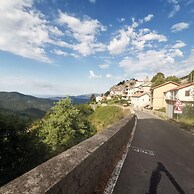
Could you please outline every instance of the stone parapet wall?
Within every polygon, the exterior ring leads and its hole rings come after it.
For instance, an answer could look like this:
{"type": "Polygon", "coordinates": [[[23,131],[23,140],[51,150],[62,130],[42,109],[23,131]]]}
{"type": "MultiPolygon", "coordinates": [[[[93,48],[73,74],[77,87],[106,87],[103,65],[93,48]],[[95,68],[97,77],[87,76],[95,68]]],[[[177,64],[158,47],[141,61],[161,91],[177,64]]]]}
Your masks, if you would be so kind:
{"type": "Polygon", "coordinates": [[[42,164],[0,188],[0,194],[40,194],[44,193],[51,194],[72,194],[77,193],[81,194],[86,193],[90,194],[93,193],[100,180],[103,176],[109,166],[112,162],[114,158],[122,149],[126,145],[128,141],[133,127],[135,122],[135,115],[133,114],[125,118],[103,131],[86,140],[64,152],[42,164]]]}

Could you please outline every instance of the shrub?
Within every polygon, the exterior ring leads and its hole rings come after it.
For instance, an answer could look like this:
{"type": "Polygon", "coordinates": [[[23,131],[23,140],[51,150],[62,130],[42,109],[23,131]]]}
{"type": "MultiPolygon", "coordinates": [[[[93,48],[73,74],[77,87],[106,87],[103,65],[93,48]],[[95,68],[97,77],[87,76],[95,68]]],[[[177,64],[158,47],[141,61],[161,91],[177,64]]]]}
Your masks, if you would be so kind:
{"type": "Polygon", "coordinates": [[[86,116],[84,116],[84,112],[89,110],[85,107],[82,107],[80,111],[76,106],[74,106],[71,101],[70,98],[66,98],[56,103],[56,104],[51,110],[51,112],[47,119],[43,119],[38,127],[39,129],[39,135],[44,143],[45,143],[50,146],[52,152],[55,151],[63,151],[82,141],[87,138],[93,135],[95,132],[94,128],[91,125],[86,116]]]}

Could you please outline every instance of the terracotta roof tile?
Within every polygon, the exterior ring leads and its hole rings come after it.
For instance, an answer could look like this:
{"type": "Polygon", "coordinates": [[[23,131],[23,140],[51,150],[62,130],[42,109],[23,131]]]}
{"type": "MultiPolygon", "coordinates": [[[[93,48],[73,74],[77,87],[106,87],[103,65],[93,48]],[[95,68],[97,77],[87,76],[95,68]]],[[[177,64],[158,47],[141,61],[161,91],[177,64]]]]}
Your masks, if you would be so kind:
{"type": "Polygon", "coordinates": [[[162,86],[172,83],[170,84],[174,84],[178,86],[181,85],[177,83],[172,81],[167,81],[169,82],[166,82],[160,85],[154,87],[151,89],[157,89],[155,88],[162,87],[162,86]]]}
{"type": "Polygon", "coordinates": [[[148,95],[147,93],[135,93],[137,94],[134,94],[130,97],[140,97],[147,94],[148,95]]]}
{"type": "Polygon", "coordinates": [[[186,83],[188,84],[181,85],[172,89],[169,90],[165,92],[165,93],[169,91],[175,91],[189,86],[194,85],[194,83],[186,83]]]}

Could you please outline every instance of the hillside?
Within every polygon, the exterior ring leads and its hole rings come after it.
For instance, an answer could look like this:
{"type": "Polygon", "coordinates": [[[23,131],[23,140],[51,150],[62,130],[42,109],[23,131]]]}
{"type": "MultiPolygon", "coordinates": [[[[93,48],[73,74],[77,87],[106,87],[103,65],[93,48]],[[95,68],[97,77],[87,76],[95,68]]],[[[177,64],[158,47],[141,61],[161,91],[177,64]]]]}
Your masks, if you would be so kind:
{"type": "MultiPolygon", "coordinates": [[[[8,115],[16,115],[22,118],[23,119],[33,121],[36,119],[42,118],[45,114],[54,104],[54,102],[56,102],[60,100],[65,97],[59,97],[41,98],[33,97],[35,96],[26,95],[16,92],[0,92],[0,113],[8,115]]],[[[89,101],[90,95],[81,95],[77,96],[70,96],[71,99],[74,104],[81,104],[88,103],[89,101]]]]}
{"type": "Polygon", "coordinates": [[[28,119],[32,120],[37,119],[43,117],[48,110],[54,105],[54,101],[49,99],[37,98],[32,96],[26,95],[16,92],[0,92],[0,113],[7,114],[12,114],[17,115],[23,118],[24,119],[28,119]]]}

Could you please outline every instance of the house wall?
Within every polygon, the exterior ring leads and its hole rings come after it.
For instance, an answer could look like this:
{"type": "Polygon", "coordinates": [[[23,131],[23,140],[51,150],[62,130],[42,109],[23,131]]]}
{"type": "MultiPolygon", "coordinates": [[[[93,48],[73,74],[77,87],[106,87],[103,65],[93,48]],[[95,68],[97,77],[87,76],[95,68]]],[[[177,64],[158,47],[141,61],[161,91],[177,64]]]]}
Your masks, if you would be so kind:
{"type": "Polygon", "coordinates": [[[165,107],[166,109],[166,104],[164,96],[164,92],[172,89],[178,86],[172,83],[170,83],[165,85],[164,85],[160,87],[154,89],[153,92],[153,109],[158,109],[163,108],[165,107]]]}
{"type": "Polygon", "coordinates": [[[190,86],[177,90],[169,91],[165,93],[165,98],[168,100],[174,100],[179,99],[181,101],[194,101],[193,96],[192,98],[191,92],[190,93],[190,95],[189,96],[185,96],[185,92],[187,91],[191,91],[193,88],[194,90],[194,86],[190,86]]]}
{"type": "Polygon", "coordinates": [[[143,91],[146,93],[150,93],[150,90],[151,86],[143,86],[143,91]]]}
{"type": "Polygon", "coordinates": [[[178,91],[176,96],[178,100],[179,99],[181,101],[194,101],[193,97],[191,96],[191,92],[189,93],[190,95],[189,96],[185,96],[185,92],[190,90],[191,91],[194,86],[188,86],[190,87],[183,88],[179,90],[178,91]]]}
{"type": "Polygon", "coordinates": [[[131,97],[131,103],[134,108],[141,108],[149,104],[150,104],[150,99],[149,95],[145,94],[147,95],[144,95],[140,97],[131,97]]]}

